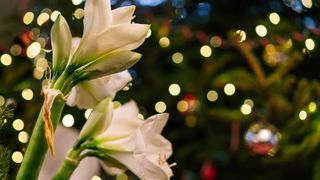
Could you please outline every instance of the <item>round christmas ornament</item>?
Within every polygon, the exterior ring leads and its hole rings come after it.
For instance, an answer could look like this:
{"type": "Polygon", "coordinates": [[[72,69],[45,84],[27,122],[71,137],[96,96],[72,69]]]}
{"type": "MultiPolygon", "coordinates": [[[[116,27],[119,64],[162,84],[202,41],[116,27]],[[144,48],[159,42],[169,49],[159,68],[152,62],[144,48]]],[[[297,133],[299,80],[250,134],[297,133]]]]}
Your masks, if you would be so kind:
{"type": "Polygon", "coordinates": [[[277,152],[279,144],[280,138],[281,140],[281,135],[276,128],[272,125],[268,123],[262,121],[262,122],[255,123],[249,127],[249,128],[246,132],[244,138],[246,143],[251,151],[252,152],[256,154],[263,155],[267,155],[272,156],[277,152]]]}

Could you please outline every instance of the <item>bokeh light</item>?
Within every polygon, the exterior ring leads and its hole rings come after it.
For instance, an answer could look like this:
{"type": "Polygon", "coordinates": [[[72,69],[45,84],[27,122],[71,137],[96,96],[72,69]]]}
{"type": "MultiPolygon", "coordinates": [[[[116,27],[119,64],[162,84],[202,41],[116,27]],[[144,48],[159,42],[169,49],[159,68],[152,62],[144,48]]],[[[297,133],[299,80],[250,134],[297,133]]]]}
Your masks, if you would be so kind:
{"type": "Polygon", "coordinates": [[[71,114],[67,114],[63,117],[62,122],[62,124],[66,127],[72,127],[74,124],[74,118],[71,114]]]}
{"type": "Polygon", "coordinates": [[[41,26],[50,19],[50,15],[48,13],[44,12],[43,12],[38,16],[37,20],[37,24],[40,26],[41,26]]]}
{"type": "Polygon", "coordinates": [[[235,86],[231,83],[229,83],[225,85],[224,88],[224,93],[229,96],[230,96],[234,94],[236,90],[235,86]]]}
{"type": "Polygon", "coordinates": [[[189,106],[187,102],[187,101],[184,100],[180,100],[177,104],[177,110],[180,112],[186,112],[188,110],[189,106]]]}
{"type": "Polygon", "coordinates": [[[29,135],[26,131],[22,131],[20,132],[19,132],[18,136],[18,140],[22,143],[27,143],[29,139],[29,135]]]}
{"type": "Polygon", "coordinates": [[[92,111],[92,109],[87,109],[84,114],[85,118],[88,119],[92,111]]]}
{"type": "Polygon", "coordinates": [[[261,37],[265,37],[267,34],[267,30],[265,26],[263,25],[259,25],[257,26],[256,26],[255,30],[258,36],[259,35],[261,37]]]}
{"type": "Polygon", "coordinates": [[[17,119],[13,121],[12,125],[15,130],[19,131],[23,130],[24,126],[24,122],[20,119],[17,119]]]}
{"type": "Polygon", "coordinates": [[[58,11],[56,10],[52,12],[50,16],[50,19],[54,22],[56,20],[59,15],[60,14],[62,14],[58,11]]]}
{"type": "Polygon", "coordinates": [[[166,37],[161,37],[159,41],[159,45],[163,48],[169,47],[170,43],[170,40],[166,37]]]}
{"type": "Polygon", "coordinates": [[[308,106],[309,111],[313,113],[314,112],[317,110],[317,106],[315,102],[310,102],[308,106]]]}
{"type": "Polygon", "coordinates": [[[299,112],[299,119],[301,120],[305,120],[307,117],[307,112],[303,110],[299,112]]]}
{"type": "Polygon", "coordinates": [[[254,107],[254,103],[253,100],[249,99],[246,99],[244,102],[244,104],[246,104],[250,106],[252,109],[254,107]]]}
{"type": "Polygon", "coordinates": [[[80,19],[84,17],[84,9],[80,8],[78,8],[74,11],[73,15],[76,19],[80,19]]]}
{"type": "Polygon", "coordinates": [[[240,108],[241,113],[245,115],[249,115],[250,114],[252,110],[251,106],[247,104],[243,104],[240,108]]]}
{"type": "Polygon", "coordinates": [[[33,91],[30,89],[24,89],[21,94],[22,94],[23,99],[28,100],[32,100],[33,96],[33,91]]]}
{"type": "Polygon", "coordinates": [[[210,46],[206,45],[205,45],[201,47],[200,50],[200,54],[204,57],[210,57],[212,53],[212,50],[210,46]]]}
{"type": "Polygon", "coordinates": [[[37,56],[41,51],[41,44],[38,42],[34,42],[32,43],[31,43],[28,47],[26,51],[27,55],[29,58],[33,58],[37,56]]]}
{"type": "Polygon", "coordinates": [[[183,62],[183,54],[179,52],[175,52],[172,56],[172,61],[177,64],[179,64],[183,62]]]}
{"type": "Polygon", "coordinates": [[[210,39],[210,43],[213,47],[217,48],[221,46],[222,44],[222,39],[218,36],[214,36],[210,39]]]}
{"type": "Polygon", "coordinates": [[[13,162],[17,163],[21,163],[23,159],[23,155],[20,151],[16,151],[12,154],[12,158],[11,156],[13,162]]]}
{"type": "Polygon", "coordinates": [[[163,101],[159,101],[155,104],[155,108],[156,112],[161,113],[165,112],[166,110],[166,105],[163,101]]]}
{"type": "Polygon", "coordinates": [[[7,66],[11,65],[12,61],[12,57],[8,54],[3,54],[2,56],[1,54],[0,60],[1,58],[1,63],[6,66],[7,66]]]}
{"type": "Polygon", "coordinates": [[[74,5],[78,5],[82,3],[83,0],[72,0],[72,2],[74,5]]]}
{"type": "Polygon", "coordinates": [[[313,39],[309,38],[305,40],[305,45],[307,49],[311,51],[312,50],[314,50],[315,46],[315,41],[314,43],[313,39]]]}
{"type": "Polygon", "coordinates": [[[313,4],[312,1],[313,0],[301,0],[302,5],[307,8],[311,8],[313,4]]]}
{"type": "Polygon", "coordinates": [[[18,56],[22,53],[22,49],[20,45],[16,44],[12,45],[10,49],[10,53],[15,56],[18,56]]]}
{"type": "Polygon", "coordinates": [[[5,98],[4,97],[0,95],[0,106],[3,106],[5,103],[5,98]]]}
{"type": "Polygon", "coordinates": [[[168,89],[170,94],[173,96],[176,96],[180,94],[181,90],[180,86],[177,84],[171,84],[168,89]]]}
{"type": "Polygon", "coordinates": [[[150,29],[148,29],[148,32],[146,38],[149,38],[152,34],[152,30],[150,29]]]}
{"type": "Polygon", "coordinates": [[[240,42],[242,42],[246,40],[246,34],[244,30],[237,30],[235,33],[236,36],[240,42]]]}
{"type": "Polygon", "coordinates": [[[33,21],[34,17],[34,13],[32,12],[28,12],[24,14],[23,19],[24,24],[28,25],[33,21]]]}
{"type": "Polygon", "coordinates": [[[94,176],[90,179],[93,180],[103,180],[98,176],[94,176]]]}
{"type": "Polygon", "coordinates": [[[280,22],[280,16],[275,12],[269,14],[269,19],[271,23],[276,25],[277,24],[280,22]]]}
{"type": "Polygon", "coordinates": [[[211,90],[207,92],[207,96],[206,96],[209,101],[213,102],[217,100],[218,98],[218,93],[216,91],[212,90],[211,90]]]}

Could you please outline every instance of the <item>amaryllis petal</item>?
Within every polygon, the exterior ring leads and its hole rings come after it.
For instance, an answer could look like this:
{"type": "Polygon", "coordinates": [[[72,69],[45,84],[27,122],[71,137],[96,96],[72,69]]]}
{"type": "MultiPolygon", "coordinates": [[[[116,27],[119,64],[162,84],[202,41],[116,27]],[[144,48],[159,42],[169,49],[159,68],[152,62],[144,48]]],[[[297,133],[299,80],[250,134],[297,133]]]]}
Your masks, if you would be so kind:
{"type": "Polygon", "coordinates": [[[88,72],[87,77],[89,78],[87,79],[92,79],[120,72],[130,68],[132,66],[140,59],[142,55],[138,53],[130,51],[119,51],[111,53],[110,53],[106,55],[95,61],[86,67],[81,71],[88,72]]]}
{"type": "Polygon", "coordinates": [[[51,40],[53,56],[53,71],[59,74],[62,72],[67,64],[71,49],[71,42],[72,36],[68,25],[65,19],[62,15],[59,15],[53,25],[51,31],[51,40]]]}
{"type": "Polygon", "coordinates": [[[85,2],[84,13],[84,21],[83,19],[84,26],[83,37],[97,35],[103,32],[112,24],[112,20],[111,5],[109,0],[88,0],[85,2]]]}
{"type": "Polygon", "coordinates": [[[101,34],[91,38],[86,41],[81,48],[79,54],[76,58],[79,64],[82,65],[103,57],[108,54],[112,51],[131,50],[139,47],[146,37],[148,31],[150,26],[143,24],[121,24],[112,26],[105,31],[101,34]],[[121,47],[127,47],[124,49],[121,47]],[[130,46],[130,49],[126,48],[130,46]]]}
{"type": "Polygon", "coordinates": [[[107,99],[102,100],[99,104],[95,106],[90,115],[87,121],[80,132],[79,141],[84,141],[97,135],[101,133],[108,127],[111,122],[113,111],[113,104],[110,98],[105,98],[107,99]]]}
{"type": "Polygon", "coordinates": [[[81,41],[81,38],[77,37],[73,37],[75,38],[72,38],[72,46],[70,54],[70,56],[71,58],[77,49],[81,41]]]}
{"type": "Polygon", "coordinates": [[[85,109],[93,108],[98,102],[107,97],[114,98],[117,92],[120,90],[129,83],[132,79],[132,78],[128,72],[129,71],[123,71],[118,73],[110,75],[88,81],[84,81],[72,88],[72,89],[67,99],[67,104],[70,106],[77,106],[78,108],[85,109]]]}
{"type": "Polygon", "coordinates": [[[122,7],[112,10],[112,23],[113,25],[118,24],[130,24],[132,20],[134,11],[136,7],[134,5],[130,6],[122,7]]]}

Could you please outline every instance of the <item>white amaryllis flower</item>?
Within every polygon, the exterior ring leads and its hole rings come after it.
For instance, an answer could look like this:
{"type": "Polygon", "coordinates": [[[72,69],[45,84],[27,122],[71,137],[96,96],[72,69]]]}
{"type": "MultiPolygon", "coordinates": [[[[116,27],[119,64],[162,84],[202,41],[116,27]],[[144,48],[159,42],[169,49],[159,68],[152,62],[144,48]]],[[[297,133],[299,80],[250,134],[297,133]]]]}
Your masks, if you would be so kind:
{"type": "Polygon", "coordinates": [[[67,99],[67,104],[70,106],[76,106],[81,109],[88,109],[94,107],[98,102],[107,97],[114,98],[117,92],[127,85],[132,79],[132,78],[128,71],[126,69],[125,71],[91,80],[81,82],[81,83],[77,85],[73,88],[72,89],[67,99]]]}
{"type": "MultiPolygon", "coordinates": [[[[108,124],[102,133],[99,134],[95,133],[93,137],[93,141],[99,150],[104,153],[104,157],[100,157],[103,163],[104,169],[111,174],[119,174],[123,172],[127,169],[131,171],[141,179],[148,180],[158,180],[169,179],[172,175],[171,169],[166,160],[169,158],[172,153],[172,146],[170,142],[161,135],[161,133],[168,119],[168,114],[165,113],[152,116],[146,120],[142,120],[138,118],[138,109],[136,103],[132,101],[114,110],[112,119],[106,118],[106,121],[112,121],[103,124],[108,124]]],[[[83,132],[92,131],[86,128],[91,126],[91,124],[86,126],[82,130],[83,132]]],[[[86,123],[94,123],[94,121],[89,121],[86,123]]],[[[82,138],[80,134],[80,139],[82,138]]]]}

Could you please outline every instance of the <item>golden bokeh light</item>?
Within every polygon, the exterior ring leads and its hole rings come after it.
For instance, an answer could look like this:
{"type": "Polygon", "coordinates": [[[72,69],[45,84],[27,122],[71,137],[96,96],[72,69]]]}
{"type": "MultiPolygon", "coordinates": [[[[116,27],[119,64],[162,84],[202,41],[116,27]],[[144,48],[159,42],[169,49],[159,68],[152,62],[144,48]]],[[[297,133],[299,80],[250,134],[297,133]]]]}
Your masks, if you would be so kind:
{"type": "Polygon", "coordinates": [[[171,84],[168,89],[170,94],[173,96],[176,96],[180,94],[181,90],[180,86],[177,84],[171,84]]]}
{"type": "Polygon", "coordinates": [[[269,19],[271,23],[276,25],[277,24],[280,22],[280,16],[275,12],[269,14],[269,19]]]}
{"type": "Polygon", "coordinates": [[[247,104],[243,104],[240,108],[241,113],[245,115],[249,115],[250,114],[252,110],[251,106],[247,104]]]}
{"type": "Polygon", "coordinates": [[[20,45],[16,44],[12,45],[10,49],[10,53],[15,56],[18,56],[22,53],[22,49],[20,45]]]}
{"type": "Polygon", "coordinates": [[[6,66],[7,66],[11,65],[12,61],[12,57],[8,54],[3,54],[2,56],[1,54],[0,60],[1,58],[1,63],[6,66]]]}
{"type": "Polygon", "coordinates": [[[302,5],[307,8],[311,8],[313,4],[312,1],[313,0],[301,0],[302,5]]]}
{"type": "Polygon", "coordinates": [[[21,94],[22,94],[23,99],[28,100],[32,100],[33,96],[33,91],[32,90],[28,88],[29,89],[24,89],[21,94]]]}
{"type": "Polygon", "coordinates": [[[37,24],[40,26],[41,26],[45,23],[50,19],[50,15],[48,13],[44,12],[43,12],[38,16],[37,20],[37,24]]]}
{"type": "Polygon", "coordinates": [[[29,139],[29,135],[26,131],[22,131],[20,132],[19,132],[18,136],[18,140],[22,143],[27,143],[29,139]]]}
{"type": "Polygon", "coordinates": [[[299,119],[301,120],[305,120],[307,117],[307,112],[303,110],[299,112],[299,119]]]}
{"type": "Polygon", "coordinates": [[[53,21],[54,22],[61,13],[58,11],[56,10],[52,12],[50,16],[51,21],[53,21]]]}
{"type": "Polygon", "coordinates": [[[74,124],[74,118],[71,114],[67,114],[63,117],[62,122],[62,124],[66,127],[72,127],[74,124]]]}
{"type": "Polygon", "coordinates": [[[210,57],[212,55],[212,51],[211,47],[207,45],[203,45],[200,49],[200,54],[204,57],[210,57]]]}
{"type": "Polygon", "coordinates": [[[213,102],[217,100],[218,98],[218,93],[216,91],[212,90],[211,90],[207,92],[207,99],[211,102],[213,102]]]}
{"type": "Polygon", "coordinates": [[[240,42],[242,42],[246,40],[246,32],[243,30],[237,30],[235,33],[236,36],[240,42]]]}
{"type": "Polygon", "coordinates": [[[225,85],[224,88],[224,93],[229,96],[230,96],[234,94],[236,90],[235,86],[231,83],[229,83],[225,85]]]}
{"type": "Polygon", "coordinates": [[[177,110],[180,112],[186,112],[188,110],[189,106],[187,102],[187,101],[184,100],[180,100],[177,104],[177,110]]]}
{"type": "Polygon", "coordinates": [[[250,106],[252,109],[254,107],[254,103],[253,100],[249,99],[246,99],[244,102],[244,104],[246,104],[250,106]]]}
{"type": "Polygon", "coordinates": [[[138,114],[138,118],[144,120],[145,119],[143,115],[140,113],[138,114]]]}
{"type": "Polygon", "coordinates": [[[26,12],[23,17],[23,23],[27,25],[29,25],[31,22],[32,24],[32,22],[34,18],[34,13],[32,12],[26,12]]]}
{"type": "Polygon", "coordinates": [[[163,48],[165,48],[169,46],[170,44],[170,40],[166,37],[161,37],[159,41],[159,45],[163,48]]]}
{"type": "Polygon", "coordinates": [[[12,155],[12,157],[11,157],[13,162],[17,163],[18,164],[22,162],[23,158],[23,154],[19,151],[15,151],[12,155]]]}
{"type": "Polygon", "coordinates": [[[312,49],[313,51],[315,47],[315,43],[313,39],[309,38],[305,40],[305,45],[307,49],[311,51],[312,49]]]}
{"type": "Polygon", "coordinates": [[[84,114],[85,118],[88,119],[92,111],[92,109],[87,109],[84,114]]]}
{"type": "Polygon", "coordinates": [[[103,180],[98,176],[94,176],[90,179],[93,180],[103,180]]]}
{"type": "Polygon", "coordinates": [[[24,128],[24,123],[21,119],[17,119],[13,121],[12,125],[15,130],[20,131],[24,128]]]}
{"type": "Polygon", "coordinates": [[[267,34],[267,28],[263,25],[260,25],[256,26],[255,30],[258,36],[259,35],[261,37],[265,37],[267,34]]]}
{"type": "Polygon", "coordinates": [[[32,43],[28,46],[28,47],[26,51],[27,55],[29,58],[33,58],[37,56],[41,51],[41,44],[38,42],[34,42],[32,43]]]}
{"type": "Polygon", "coordinates": [[[78,8],[74,11],[73,15],[76,19],[80,19],[84,17],[84,10],[82,8],[78,8]]]}
{"type": "Polygon", "coordinates": [[[149,38],[152,34],[152,30],[150,29],[148,29],[148,32],[146,38],[149,38]]]}
{"type": "Polygon", "coordinates": [[[159,101],[155,104],[155,108],[156,112],[161,113],[165,112],[166,110],[166,105],[163,101],[159,101]]]}
{"type": "Polygon", "coordinates": [[[312,113],[316,111],[317,110],[317,106],[315,102],[310,102],[308,106],[309,111],[312,113]]]}
{"type": "Polygon", "coordinates": [[[78,5],[82,3],[83,0],[72,0],[72,2],[74,5],[78,5]]]}
{"type": "Polygon", "coordinates": [[[172,60],[175,64],[179,64],[183,62],[183,58],[184,58],[182,53],[178,52],[175,52],[172,56],[172,60]]]}

